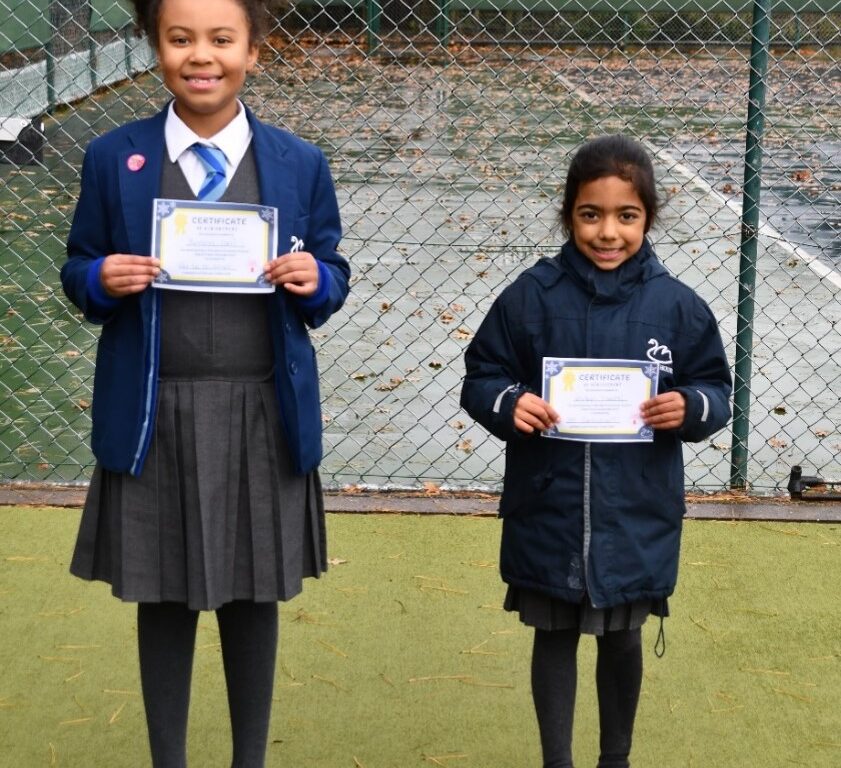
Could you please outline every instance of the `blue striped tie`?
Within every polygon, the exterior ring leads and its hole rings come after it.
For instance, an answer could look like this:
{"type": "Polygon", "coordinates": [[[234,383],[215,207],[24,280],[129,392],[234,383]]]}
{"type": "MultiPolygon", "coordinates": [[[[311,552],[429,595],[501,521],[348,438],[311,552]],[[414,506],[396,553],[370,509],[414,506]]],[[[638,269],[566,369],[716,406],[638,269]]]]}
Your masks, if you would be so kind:
{"type": "Polygon", "coordinates": [[[227,186],[226,173],[226,159],[222,150],[202,144],[196,143],[190,147],[201,162],[207,173],[206,177],[198,194],[198,199],[202,201],[217,201],[223,194],[227,186]]]}

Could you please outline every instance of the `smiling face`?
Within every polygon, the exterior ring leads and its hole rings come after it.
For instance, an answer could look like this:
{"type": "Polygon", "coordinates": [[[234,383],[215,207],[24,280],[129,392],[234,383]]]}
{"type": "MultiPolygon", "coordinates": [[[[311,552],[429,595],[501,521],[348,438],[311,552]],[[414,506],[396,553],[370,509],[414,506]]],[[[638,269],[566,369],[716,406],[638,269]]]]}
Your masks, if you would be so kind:
{"type": "Polygon", "coordinates": [[[258,49],[250,40],[250,31],[245,9],[235,0],[163,0],[158,21],[158,56],[165,84],[175,98],[175,112],[198,136],[210,137],[226,126],[237,114],[237,96],[244,83],[246,75],[256,65],[258,49]]]}
{"type": "Polygon", "coordinates": [[[644,205],[633,184],[617,176],[608,176],[581,183],[571,214],[570,228],[575,244],[582,253],[601,270],[613,270],[634,256],[641,248],[646,230],[646,213],[644,205]]]}

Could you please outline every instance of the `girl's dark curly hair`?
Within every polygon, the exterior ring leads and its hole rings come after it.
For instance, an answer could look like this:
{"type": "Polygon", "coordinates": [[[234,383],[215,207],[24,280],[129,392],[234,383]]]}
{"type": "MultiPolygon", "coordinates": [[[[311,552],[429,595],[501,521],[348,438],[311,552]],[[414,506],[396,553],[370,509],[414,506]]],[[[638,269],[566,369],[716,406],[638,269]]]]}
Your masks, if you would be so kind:
{"type": "MultiPolygon", "coordinates": [[[[157,49],[158,42],[158,24],[162,6],[165,0],[132,0],[138,27],[145,32],[150,44],[157,49]]],[[[249,40],[252,45],[258,45],[264,37],[267,25],[267,12],[265,0],[235,0],[244,10],[249,26],[249,40]]]]}
{"type": "Polygon", "coordinates": [[[638,142],[623,133],[596,138],[582,145],[576,152],[569,167],[561,208],[559,212],[559,223],[567,235],[571,235],[573,211],[580,186],[585,183],[609,176],[615,176],[631,183],[643,204],[646,216],[645,229],[646,234],[656,220],[661,204],[657,189],[652,161],[644,147],[638,142]]]}

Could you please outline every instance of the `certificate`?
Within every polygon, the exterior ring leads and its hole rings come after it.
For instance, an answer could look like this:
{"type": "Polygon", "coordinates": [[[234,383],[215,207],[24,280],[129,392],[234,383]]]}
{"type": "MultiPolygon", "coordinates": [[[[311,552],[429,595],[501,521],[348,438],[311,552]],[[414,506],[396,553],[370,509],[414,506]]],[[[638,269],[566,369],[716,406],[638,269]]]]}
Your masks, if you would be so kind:
{"type": "Polygon", "coordinates": [[[266,293],[274,291],[274,286],[265,279],[262,266],[277,255],[277,209],[273,207],[247,204],[155,199],[153,205],[152,256],[160,260],[160,275],[151,283],[154,287],[168,289],[238,293],[266,293]]]}
{"type": "Polygon", "coordinates": [[[543,358],[543,397],[560,415],[562,421],[553,428],[542,433],[545,437],[594,442],[653,442],[654,430],[643,422],[639,406],[657,393],[659,365],[648,360],[556,358],[543,358]]]}

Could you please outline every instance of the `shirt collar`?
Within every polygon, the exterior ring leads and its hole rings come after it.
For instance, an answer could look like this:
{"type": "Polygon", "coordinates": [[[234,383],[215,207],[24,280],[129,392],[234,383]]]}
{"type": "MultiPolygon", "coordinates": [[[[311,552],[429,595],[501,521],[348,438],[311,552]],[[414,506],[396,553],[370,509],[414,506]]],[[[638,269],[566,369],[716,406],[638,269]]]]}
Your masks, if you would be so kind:
{"type": "Polygon", "coordinates": [[[234,167],[238,165],[247,150],[252,137],[252,133],[243,104],[237,100],[239,110],[233,120],[214,136],[206,139],[200,137],[179,118],[174,109],[174,101],[170,101],[165,124],[165,140],[168,154],[171,162],[176,162],[195,142],[216,146],[223,151],[229,164],[234,167]]]}

